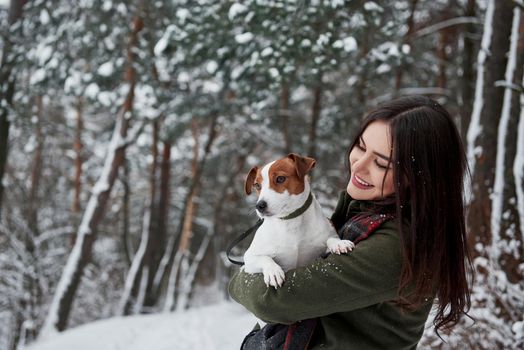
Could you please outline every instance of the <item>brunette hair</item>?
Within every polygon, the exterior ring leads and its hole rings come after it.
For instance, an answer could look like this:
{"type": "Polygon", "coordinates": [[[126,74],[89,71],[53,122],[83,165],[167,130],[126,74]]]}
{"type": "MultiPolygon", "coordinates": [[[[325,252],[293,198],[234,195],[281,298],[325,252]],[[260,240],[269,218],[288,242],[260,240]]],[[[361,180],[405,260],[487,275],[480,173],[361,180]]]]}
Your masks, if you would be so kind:
{"type": "Polygon", "coordinates": [[[354,148],[367,126],[374,121],[383,121],[389,125],[393,150],[390,162],[394,173],[395,194],[382,201],[395,203],[401,241],[402,258],[403,257],[398,294],[408,307],[415,308],[425,300],[435,295],[438,299],[438,308],[434,321],[435,331],[452,328],[470,308],[470,293],[468,283],[468,276],[473,276],[473,270],[468,250],[466,236],[464,194],[464,176],[468,171],[465,153],[458,131],[449,113],[436,101],[424,96],[410,96],[397,99],[382,105],[366,117],[359,132],[350,147],[349,152],[354,148]]]}

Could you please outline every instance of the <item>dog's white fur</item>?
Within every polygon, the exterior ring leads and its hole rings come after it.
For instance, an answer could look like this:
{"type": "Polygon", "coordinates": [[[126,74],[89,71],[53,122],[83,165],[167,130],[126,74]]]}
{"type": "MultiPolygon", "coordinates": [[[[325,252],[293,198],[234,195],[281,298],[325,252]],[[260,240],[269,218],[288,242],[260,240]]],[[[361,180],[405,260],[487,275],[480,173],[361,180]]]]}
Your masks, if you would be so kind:
{"type": "Polygon", "coordinates": [[[263,224],[259,227],[249,248],[244,255],[245,271],[249,273],[263,273],[266,285],[277,288],[282,285],[285,279],[285,271],[306,265],[327,251],[338,254],[346,253],[352,250],[354,245],[351,241],[340,239],[331,223],[323,214],[321,206],[313,195],[313,201],[307,210],[301,215],[293,219],[285,220],[280,219],[292,213],[305,203],[311,190],[308,176],[304,176],[304,192],[297,194],[291,194],[286,190],[282,194],[270,188],[268,173],[273,161],[262,168],[261,173],[263,179],[259,193],[258,201],[265,200],[268,205],[268,212],[263,215],[257,209],[257,214],[264,219],[263,224]]]}

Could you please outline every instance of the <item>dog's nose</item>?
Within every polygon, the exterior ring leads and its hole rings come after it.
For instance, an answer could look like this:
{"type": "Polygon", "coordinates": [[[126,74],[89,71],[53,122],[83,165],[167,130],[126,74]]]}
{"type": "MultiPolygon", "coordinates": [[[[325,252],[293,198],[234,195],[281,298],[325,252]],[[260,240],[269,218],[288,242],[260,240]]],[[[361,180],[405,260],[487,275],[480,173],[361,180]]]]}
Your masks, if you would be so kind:
{"type": "Polygon", "coordinates": [[[263,200],[259,200],[256,205],[256,209],[260,212],[264,212],[267,208],[267,202],[263,200]]]}

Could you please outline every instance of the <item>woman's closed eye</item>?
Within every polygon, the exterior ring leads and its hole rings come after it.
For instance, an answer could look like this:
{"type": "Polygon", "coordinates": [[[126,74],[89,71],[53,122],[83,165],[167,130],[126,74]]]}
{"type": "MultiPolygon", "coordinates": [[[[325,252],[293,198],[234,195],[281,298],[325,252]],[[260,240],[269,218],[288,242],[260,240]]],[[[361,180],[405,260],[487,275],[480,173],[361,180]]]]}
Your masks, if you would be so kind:
{"type": "Polygon", "coordinates": [[[384,170],[388,168],[388,165],[384,165],[380,163],[379,163],[377,159],[375,159],[375,164],[376,164],[378,168],[383,169],[384,169],[384,170]]]}

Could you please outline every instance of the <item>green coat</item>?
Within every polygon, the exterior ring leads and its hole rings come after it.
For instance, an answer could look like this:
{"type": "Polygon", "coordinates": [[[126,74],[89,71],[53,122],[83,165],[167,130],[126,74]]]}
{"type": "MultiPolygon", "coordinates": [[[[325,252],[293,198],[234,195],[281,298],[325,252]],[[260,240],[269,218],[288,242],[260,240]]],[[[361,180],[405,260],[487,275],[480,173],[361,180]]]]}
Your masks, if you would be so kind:
{"type": "MultiPolygon", "coordinates": [[[[408,311],[396,302],[401,268],[401,256],[399,236],[396,223],[388,220],[369,237],[359,243],[351,253],[343,255],[330,255],[324,259],[319,259],[307,266],[288,271],[283,286],[277,289],[266,287],[261,274],[247,274],[242,269],[230,280],[229,289],[230,296],[259,318],[270,323],[290,324],[305,319],[320,317],[310,344],[310,349],[364,350],[369,349],[415,349],[422,335],[432,304],[432,297],[416,311],[408,311]]],[[[347,220],[347,214],[362,211],[365,203],[351,199],[348,195],[342,195],[331,219],[337,229],[347,220]]]]}

